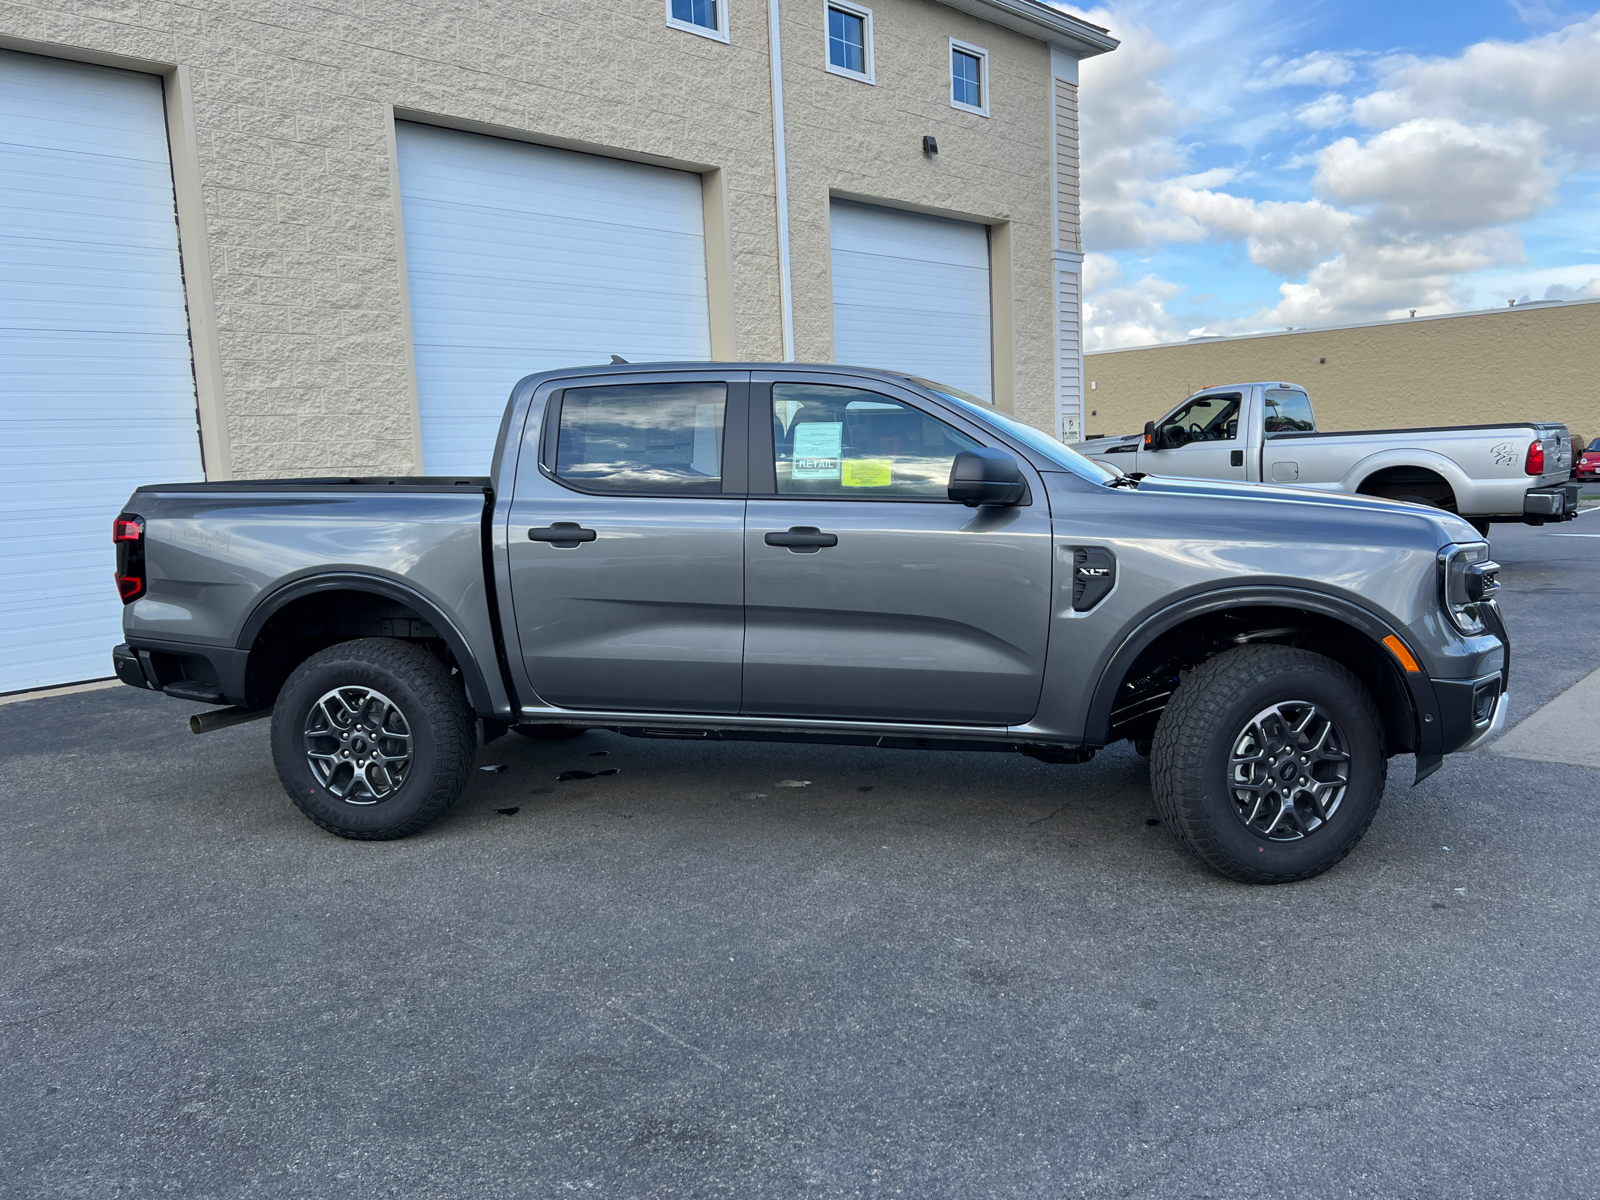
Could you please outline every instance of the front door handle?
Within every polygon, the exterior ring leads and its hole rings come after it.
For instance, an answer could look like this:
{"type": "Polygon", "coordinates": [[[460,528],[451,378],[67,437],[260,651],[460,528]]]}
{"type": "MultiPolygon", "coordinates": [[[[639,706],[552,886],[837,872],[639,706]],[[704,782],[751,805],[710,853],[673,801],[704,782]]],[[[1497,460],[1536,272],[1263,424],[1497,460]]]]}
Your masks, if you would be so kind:
{"type": "Polygon", "coordinates": [[[788,532],[768,532],[763,539],[768,546],[786,547],[793,553],[817,553],[820,548],[837,546],[838,538],[836,534],[822,532],[815,527],[792,527],[788,532]]]}
{"type": "Polygon", "coordinates": [[[596,530],[584,528],[573,522],[557,522],[547,527],[537,527],[528,529],[529,540],[551,543],[555,548],[575,548],[582,543],[596,541],[597,535],[596,530]]]}

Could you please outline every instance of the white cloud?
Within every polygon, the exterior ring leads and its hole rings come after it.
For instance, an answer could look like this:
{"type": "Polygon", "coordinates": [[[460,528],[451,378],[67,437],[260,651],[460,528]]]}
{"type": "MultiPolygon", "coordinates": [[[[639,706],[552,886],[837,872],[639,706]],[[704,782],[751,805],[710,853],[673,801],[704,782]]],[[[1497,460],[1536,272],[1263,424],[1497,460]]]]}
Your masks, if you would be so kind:
{"type": "Polygon", "coordinates": [[[1580,287],[1574,287],[1558,283],[1549,285],[1545,290],[1543,299],[1575,300],[1600,298],[1600,275],[1580,287]]]}
{"type": "Polygon", "coordinates": [[[1541,127],[1524,120],[1505,126],[1468,126],[1449,118],[1417,118],[1375,135],[1364,144],[1347,136],[1321,151],[1313,188],[1320,194],[1348,204],[1377,206],[1371,220],[1375,228],[1414,232],[1460,232],[1509,223],[1530,217],[1552,201],[1557,177],[1543,165],[1545,150],[1541,127]]]}
{"type": "Polygon", "coordinates": [[[1320,51],[1286,60],[1274,56],[1265,60],[1254,77],[1245,86],[1251,90],[1265,90],[1291,86],[1339,87],[1354,78],[1355,72],[1350,56],[1334,52],[1320,51]]]}
{"type": "Polygon", "coordinates": [[[1470,46],[1458,56],[1429,58],[1401,57],[1379,64],[1383,79],[1379,90],[1354,102],[1353,115],[1362,124],[1383,130],[1420,117],[1447,117],[1466,122],[1534,121],[1545,127],[1554,148],[1600,162],[1600,18],[1598,14],[1554,32],[1521,42],[1487,41],[1470,46]]]}
{"type": "Polygon", "coordinates": [[[1315,129],[1325,129],[1336,128],[1349,122],[1351,118],[1351,105],[1346,97],[1336,92],[1328,92],[1297,108],[1294,115],[1301,123],[1315,129]]]}
{"type": "Polygon", "coordinates": [[[1123,269],[1113,258],[1102,254],[1086,254],[1083,270],[1084,293],[1085,349],[1092,350],[1145,345],[1176,340],[1185,333],[1178,320],[1166,311],[1165,304],[1184,291],[1180,285],[1148,274],[1133,283],[1125,283],[1123,269]]]}

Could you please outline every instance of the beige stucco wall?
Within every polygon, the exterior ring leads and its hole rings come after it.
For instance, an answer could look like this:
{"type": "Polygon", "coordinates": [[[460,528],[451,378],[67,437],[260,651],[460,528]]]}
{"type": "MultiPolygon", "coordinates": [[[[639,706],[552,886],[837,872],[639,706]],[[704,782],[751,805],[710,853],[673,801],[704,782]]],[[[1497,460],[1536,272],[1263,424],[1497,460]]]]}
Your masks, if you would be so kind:
{"type": "Polygon", "coordinates": [[[1086,377],[1097,385],[1087,395],[1090,431],[1096,434],[1132,433],[1165,413],[1186,395],[1203,387],[1233,382],[1280,380],[1300,383],[1310,391],[1320,427],[1332,430],[1488,423],[1509,420],[1557,420],[1586,438],[1600,437],[1600,381],[1595,373],[1600,347],[1600,301],[1507,310],[1354,328],[1310,331],[1086,355],[1086,377]]]}
{"type": "MultiPolygon", "coordinates": [[[[414,470],[418,449],[392,147],[392,114],[698,170],[713,183],[708,229],[714,353],[730,359],[782,357],[766,5],[734,3],[728,44],[667,27],[663,0],[507,2],[503,0],[366,0],[362,5],[279,0],[12,3],[0,15],[0,45],[164,72],[191,144],[173,143],[180,198],[186,271],[209,258],[208,289],[189,288],[204,420],[214,411],[227,429],[208,429],[212,473],[245,477],[312,472],[386,473],[414,470]]],[[[887,0],[875,6],[876,86],[825,73],[821,0],[784,0],[782,11],[797,358],[826,361],[833,351],[827,198],[839,193],[994,223],[995,274],[1007,291],[996,305],[997,377],[1013,377],[1016,411],[1043,429],[1053,427],[1049,48],[928,0],[887,0]],[[953,110],[948,101],[950,35],[990,50],[992,117],[953,110]],[[938,158],[922,156],[922,134],[939,137],[938,158]]]]}

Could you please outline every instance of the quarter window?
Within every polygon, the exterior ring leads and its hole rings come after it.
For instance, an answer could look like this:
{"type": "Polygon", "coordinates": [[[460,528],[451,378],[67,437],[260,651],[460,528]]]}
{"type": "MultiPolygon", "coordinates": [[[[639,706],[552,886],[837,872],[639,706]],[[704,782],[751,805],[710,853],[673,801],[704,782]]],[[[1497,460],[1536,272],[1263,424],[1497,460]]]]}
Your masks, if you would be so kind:
{"type": "Polygon", "coordinates": [[[960,451],[979,447],[979,443],[919,409],[879,393],[839,386],[777,383],[772,388],[772,416],[778,493],[860,499],[946,499],[952,461],[960,451]]]}
{"type": "Polygon", "coordinates": [[[726,0],[667,0],[667,21],[670,26],[724,41],[728,41],[727,26],[726,0]]]}
{"type": "Polygon", "coordinates": [[[987,74],[988,54],[984,49],[951,39],[951,102],[953,107],[981,115],[988,115],[988,85],[987,74]]]}
{"type": "Polygon", "coordinates": [[[847,75],[868,82],[873,82],[872,17],[871,10],[854,4],[836,0],[827,6],[827,68],[830,72],[847,75]]]}
{"type": "Polygon", "coordinates": [[[554,473],[562,481],[586,491],[613,494],[712,494],[721,492],[723,438],[726,404],[726,385],[719,383],[630,385],[569,389],[562,396],[554,473]]]}

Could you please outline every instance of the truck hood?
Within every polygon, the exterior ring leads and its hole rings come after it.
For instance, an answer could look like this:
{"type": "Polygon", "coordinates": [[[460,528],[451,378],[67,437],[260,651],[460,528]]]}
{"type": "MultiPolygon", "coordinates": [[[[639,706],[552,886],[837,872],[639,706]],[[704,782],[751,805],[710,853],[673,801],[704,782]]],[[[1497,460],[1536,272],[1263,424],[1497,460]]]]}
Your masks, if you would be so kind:
{"type": "MultiPolygon", "coordinates": [[[[1309,507],[1325,518],[1330,511],[1357,512],[1387,515],[1405,523],[1427,527],[1435,531],[1439,545],[1484,540],[1468,522],[1452,513],[1423,505],[1374,497],[1268,484],[1146,475],[1139,483],[1140,493],[1152,492],[1172,496],[1192,496],[1235,501],[1242,505],[1258,506],[1269,504],[1304,510],[1309,507]]],[[[1259,506],[1250,511],[1260,512],[1259,506]]]]}
{"type": "Polygon", "coordinates": [[[1110,452],[1113,447],[1130,446],[1136,447],[1143,442],[1143,433],[1095,438],[1074,444],[1071,448],[1086,456],[1093,457],[1110,452]]]}

